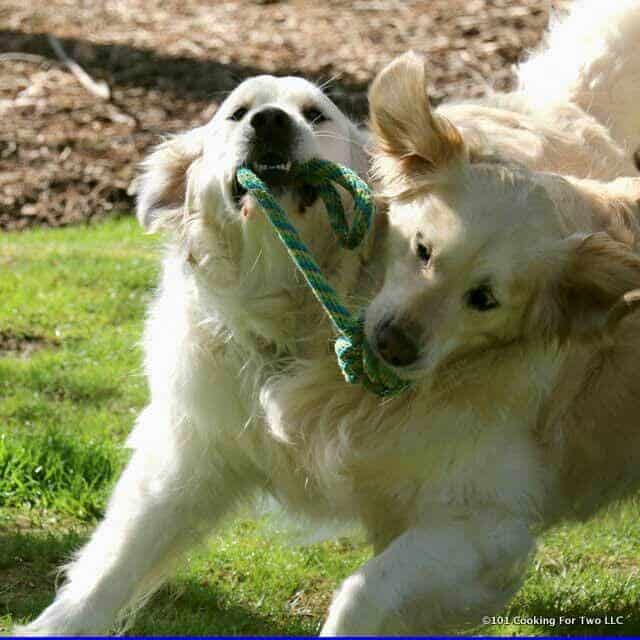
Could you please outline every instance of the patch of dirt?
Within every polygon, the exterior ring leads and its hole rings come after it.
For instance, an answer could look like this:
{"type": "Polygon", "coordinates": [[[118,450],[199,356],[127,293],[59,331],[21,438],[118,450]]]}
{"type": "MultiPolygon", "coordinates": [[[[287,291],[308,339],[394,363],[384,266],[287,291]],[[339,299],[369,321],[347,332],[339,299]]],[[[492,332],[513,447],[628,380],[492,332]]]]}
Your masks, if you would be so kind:
{"type": "Polygon", "coordinates": [[[1,579],[0,584],[0,602],[3,606],[3,609],[8,609],[14,603],[26,598],[33,596],[34,592],[42,590],[53,591],[55,586],[55,573],[56,565],[51,563],[49,570],[44,576],[40,567],[34,568],[26,563],[21,563],[14,569],[3,568],[0,572],[1,579]]]}
{"type": "Polygon", "coordinates": [[[310,0],[246,0],[211,2],[204,0],[52,0],[36,3],[4,0],[0,8],[0,229],[21,229],[36,225],[59,226],[131,210],[133,200],[129,187],[139,159],[163,135],[207,122],[223,98],[240,80],[257,73],[300,74],[319,82],[329,82],[329,92],[340,107],[360,120],[366,116],[366,87],[378,70],[396,55],[411,48],[427,55],[433,99],[481,95],[489,85],[504,90],[512,83],[512,64],[537,43],[548,18],[546,3],[535,0],[327,0],[318,3],[310,0]],[[86,91],[56,57],[47,38],[50,33],[58,37],[67,54],[96,79],[107,82],[112,98],[103,101],[86,91]]]}
{"type": "Polygon", "coordinates": [[[309,617],[314,618],[321,617],[323,613],[327,611],[332,598],[332,581],[325,579],[315,578],[308,583],[305,587],[298,590],[290,597],[287,603],[287,607],[291,614],[297,617],[309,617]]]}
{"type": "Polygon", "coordinates": [[[15,356],[19,356],[23,358],[27,358],[34,352],[47,347],[56,346],[52,341],[40,336],[28,334],[15,334],[5,330],[0,332],[0,358],[8,355],[15,356]]]}

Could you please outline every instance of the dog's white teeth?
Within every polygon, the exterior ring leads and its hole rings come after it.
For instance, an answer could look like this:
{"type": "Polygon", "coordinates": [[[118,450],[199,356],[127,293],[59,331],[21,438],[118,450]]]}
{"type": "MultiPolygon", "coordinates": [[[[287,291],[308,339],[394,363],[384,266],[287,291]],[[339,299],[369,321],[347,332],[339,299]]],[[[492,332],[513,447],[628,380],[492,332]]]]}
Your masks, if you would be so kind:
{"type": "Polygon", "coordinates": [[[256,163],[255,168],[259,171],[276,170],[286,172],[290,171],[292,164],[290,160],[285,163],[273,164],[268,164],[256,163]]]}

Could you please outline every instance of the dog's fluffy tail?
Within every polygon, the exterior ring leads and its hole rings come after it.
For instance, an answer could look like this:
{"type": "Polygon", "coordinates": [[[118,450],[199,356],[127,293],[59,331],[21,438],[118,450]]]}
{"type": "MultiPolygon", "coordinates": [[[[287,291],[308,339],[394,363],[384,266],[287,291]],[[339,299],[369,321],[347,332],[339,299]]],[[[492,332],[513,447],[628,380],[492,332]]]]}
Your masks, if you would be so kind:
{"type": "Polygon", "coordinates": [[[552,17],[549,30],[542,48],[520,67],[518,75],[520,88],[535,105],[570,101],[587,111],[609,129],[614,139],[633,153],[640,145],[640,0],[575,0],[567,14],[552,17]]]}

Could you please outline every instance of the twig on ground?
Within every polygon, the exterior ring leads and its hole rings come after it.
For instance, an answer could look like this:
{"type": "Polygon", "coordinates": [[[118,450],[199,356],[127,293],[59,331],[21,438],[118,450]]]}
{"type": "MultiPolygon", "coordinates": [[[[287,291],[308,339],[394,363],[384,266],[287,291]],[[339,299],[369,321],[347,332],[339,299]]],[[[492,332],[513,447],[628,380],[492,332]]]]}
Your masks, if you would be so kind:
{"type": "Polygon", "coordinates": [[[102,100],[109,100],[111,96],[111,91],[109,85],[103,81],[96,81],[73,60],[67,55],[57,37],[48,34],[48,40],[55,54],[65,65],[83,87],[93,95],[102,100]]]}

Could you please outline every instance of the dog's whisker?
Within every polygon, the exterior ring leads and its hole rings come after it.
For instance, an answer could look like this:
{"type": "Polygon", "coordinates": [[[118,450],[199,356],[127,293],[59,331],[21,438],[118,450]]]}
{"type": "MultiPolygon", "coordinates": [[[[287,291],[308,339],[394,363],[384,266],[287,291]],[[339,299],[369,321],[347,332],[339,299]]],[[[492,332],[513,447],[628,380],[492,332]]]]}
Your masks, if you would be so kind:
{"type": "Polygon", "coordinates": [[[342,74],[337,73],[332,76],[331,76],[325,81],[321,83],[318,87],[321,91],[325,92],[330,86],[340,78],[342,74]]]}
{"type": "Polygon", "coordinates": [[[348,143],[353,143],[353,140],[346,136],[345,136],[331,132],[325,131],[317,131],[314,135],[318,138],[325,138],[348,143]]]}

